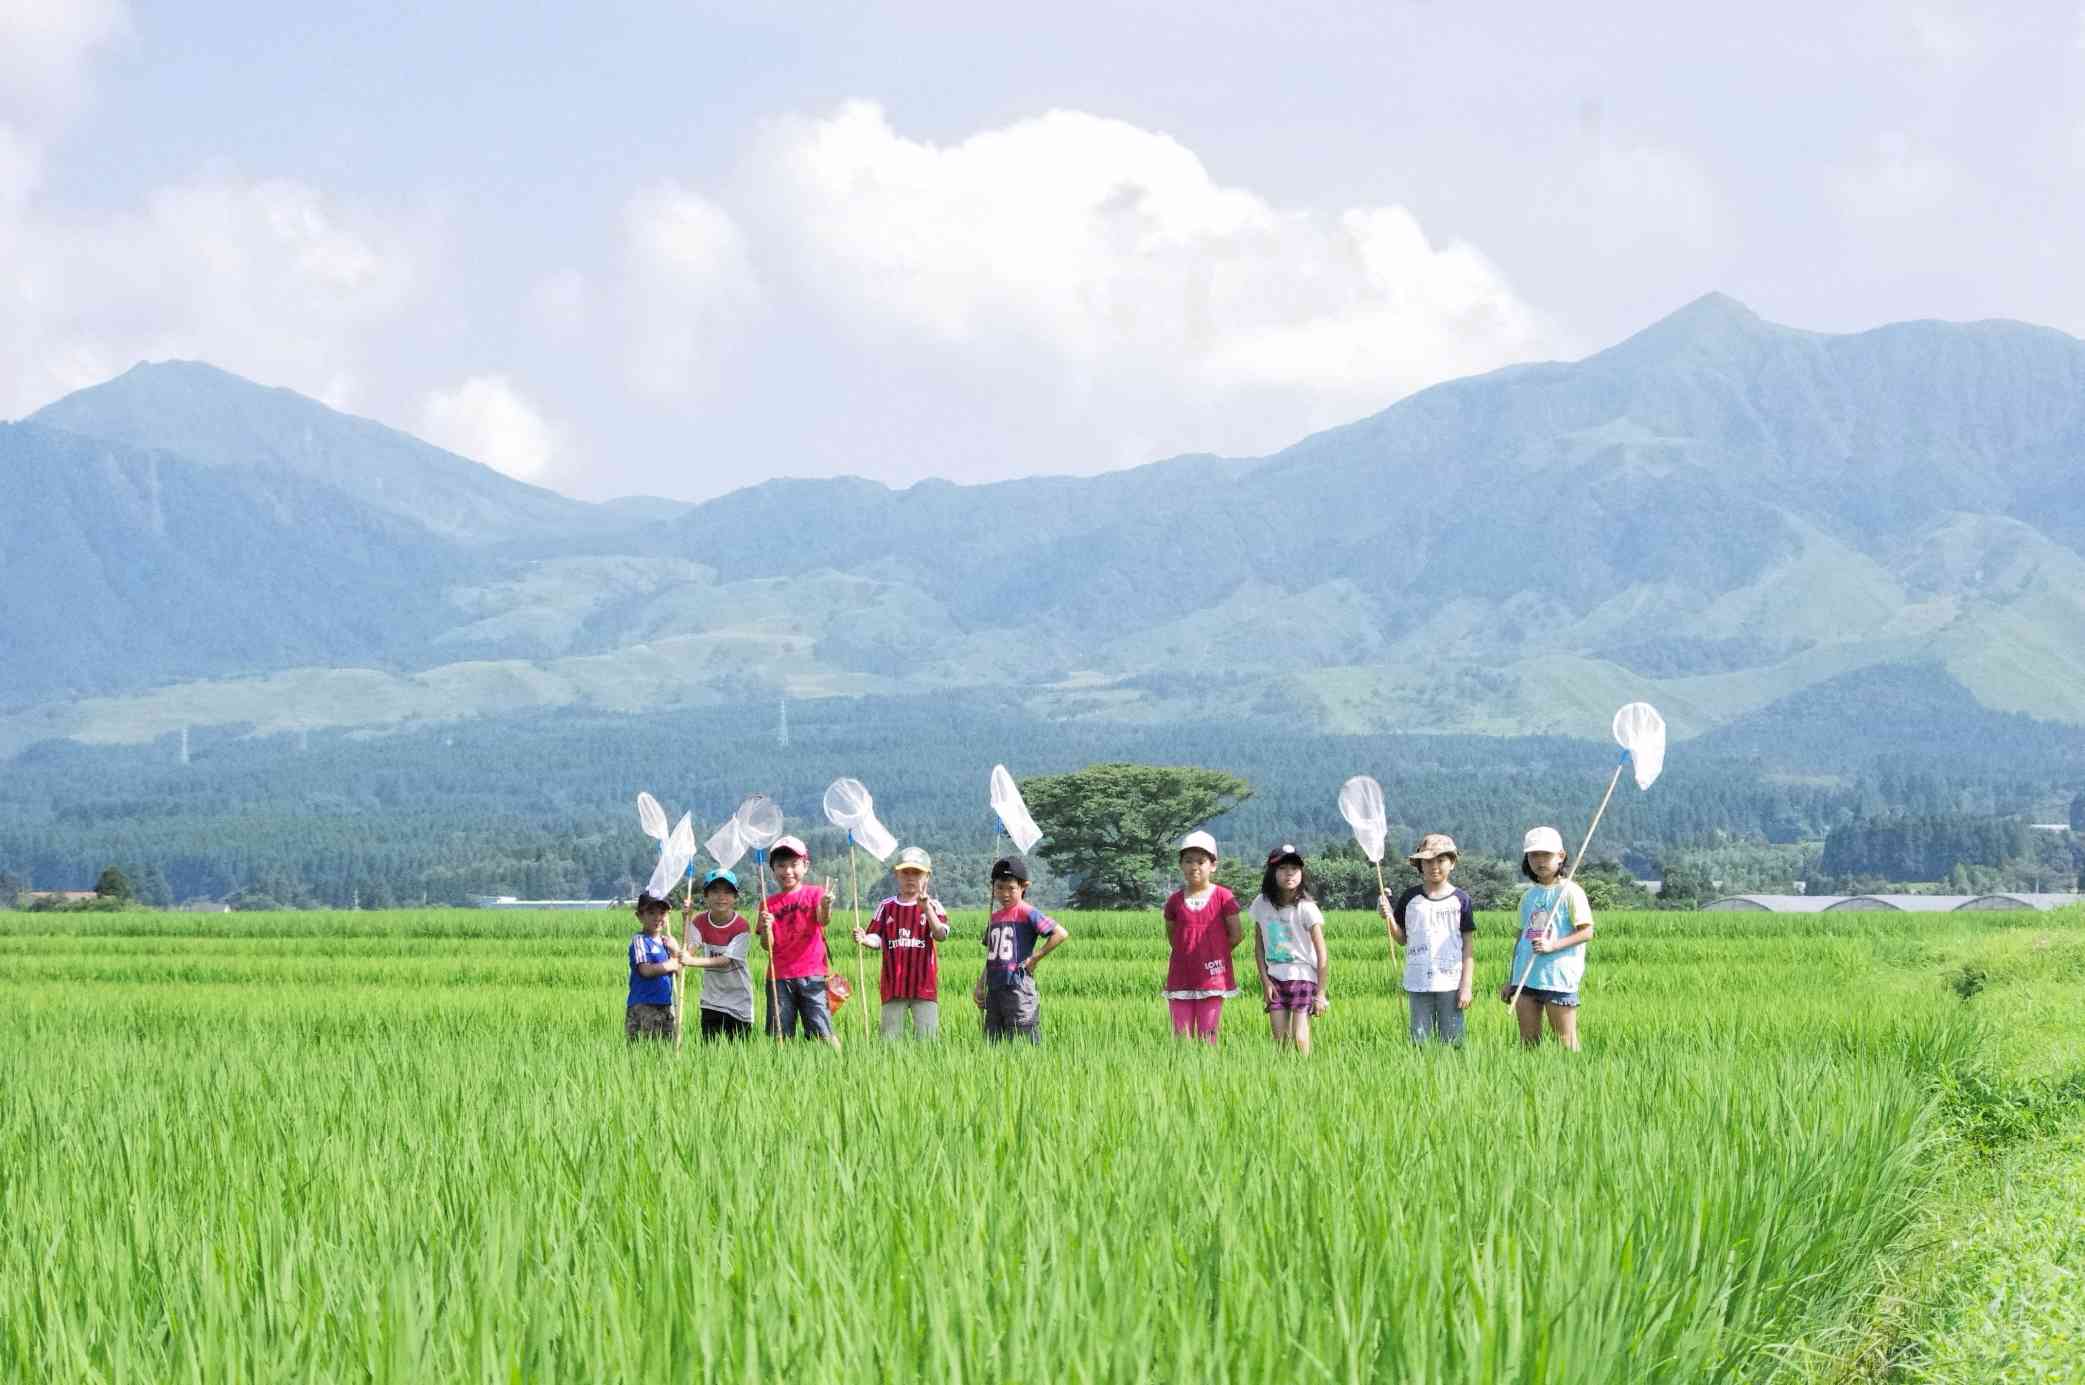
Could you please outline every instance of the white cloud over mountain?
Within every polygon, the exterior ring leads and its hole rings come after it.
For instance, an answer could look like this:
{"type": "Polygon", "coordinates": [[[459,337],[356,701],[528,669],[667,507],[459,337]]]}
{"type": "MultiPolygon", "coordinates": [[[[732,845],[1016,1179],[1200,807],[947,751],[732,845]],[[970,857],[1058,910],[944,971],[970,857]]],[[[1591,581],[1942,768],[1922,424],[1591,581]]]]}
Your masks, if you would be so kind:
{"type": "Polygon", "coordinates": [[[747,217],[788,281],[867,349],[975,364],[1000,390],[1024,391],[1039,416],[1070,406],[1091,412],[1087,446],[1110,464],[1188,449],[1255,451],[1385,404],[1416,387],[1553,349],[1560,337],[1475,246],[1434,241],[1404,206],[1363,207],[1335,213],[1279,205],[1253,191],[1219,183],[1195,153],[1170,136],[1092,114],[1059,110],[938,145],[901,135],[878,106],[856,101],[821,119],[791,118],[772,127],[747,178],[747,217]]]}
{"type": "Polygon", "coordinates": [[[358,403],[361,371],[374,335],[394,322],[411,298],[422,252],[412,236],[376,217],[342,209],[305,181],[208,175],[156,189],[141,208],[94,220],[62,221],[26,214],[13,226],[14,275],[0,285],[8,303],[13,348],[21,362],[7,404],[17,411],[120,372],[141,359],[198,358],[269,383],[285,384],[345,408],[358,403]]]}
{"type": "Polygon", "coordinates": [[[154,188],[133,208],[72,215],[41,205],[37,195],[52,152],[91,95],[91,65],[97,51],[131,30],[130,14],[114,0],[0,0],[0,262],[0,358],[10,363],[0,390],[0,415],[23,413],[60,393],[108,378],[142,359],[194,357],[349,408],[356,403],[371,333],[394,319],[409,299],[424,251],[415,235],[372,214],[343,207],[310,182],[295,178],[248,178],[222,170],[198,170],[154,188]]]}
{"type": "Polygon", "coordinates": [[[739,346],[738,338],[760,306],[761,299],[745,235],[729,212],[712,199],[672,183],[663,183],[632,197],[624,213],[624,249],[628,274],[625,325],[631,376],[637,387],[649,394],[700,398],[710,390],[725,356],[739,346]]]}
{"type": "Polygon", "coordinates": [[[557,433],[536,406],[502,374],[474,375],[451,389],[432,391],[423,402],[417,433],[424,439],[522,480],[536,481],[549,469],[558,451],[557,433]]]}

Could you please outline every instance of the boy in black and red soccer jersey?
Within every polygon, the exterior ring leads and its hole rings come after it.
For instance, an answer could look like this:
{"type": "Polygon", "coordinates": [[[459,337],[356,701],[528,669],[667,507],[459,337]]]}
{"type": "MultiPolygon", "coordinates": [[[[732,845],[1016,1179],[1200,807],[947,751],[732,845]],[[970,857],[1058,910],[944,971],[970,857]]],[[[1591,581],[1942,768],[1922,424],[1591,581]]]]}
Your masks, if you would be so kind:
{"type": "Polygon", "coordinates": [[[893,1040],[903,1038],[908,1014],[914,1038],[931,1039],[938,1036],[938,942],[949,937],[948,915],[926,893],[933,865],[927,852],[915,846],[901,851],[892,869],[899,893],[881,902],[867,928],[854,931],[856,943],[882,953],[880,985],[882,1039],[893,1040]]]}

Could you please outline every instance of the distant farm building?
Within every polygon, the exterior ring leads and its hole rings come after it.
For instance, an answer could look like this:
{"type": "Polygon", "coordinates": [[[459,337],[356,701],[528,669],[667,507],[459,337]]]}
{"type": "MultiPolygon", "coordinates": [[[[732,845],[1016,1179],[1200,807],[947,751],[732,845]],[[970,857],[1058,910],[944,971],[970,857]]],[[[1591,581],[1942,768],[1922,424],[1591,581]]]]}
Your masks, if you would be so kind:
{"type": "Polygon", "coordinates": [[[2073,893],[2023,893],[1994,894],[1977,896],[1960,906],[1964,909],[1987,910],[2030,909],[2044,911],[2068,907],[2085,902],[2085,894],[2073,893]]]}
{"type": "Polygon", "coordinates": [[[1828,906],[1827,911],[1848,911],[1952,912],[1969,902],[1970,896],[1918,895],[1902,894],[1878,894],[1843,898],[1828,906]]]}
{"type": "Polygon", "coordinates": [[[1840,896],[1749,894],[1719,898],[1702,906],[1703,911],[1756,911],[1798,913],[1821,912],[1844,899],[1840,896]]]}
{"type": "Polygon", "coordinates": [[[467,902],[473,908],[509,910],[605,910],[621,906],[625,901],[612,899],[606,900],[558,899],[538,900],[521,899],[511,896],[470,896],[467,902]]]}
{"type": "Polygon", "coordinates": [[[1895,912],[1933,912],[2027,910],[2046,911],[2085,903],[2085,894],[2024,892],[1974,896],[1890,894],[1854,896],[1794,895],[1742,895],[1719,898],[1702,906],[1703,911],[1756,911],[1794,913],[1872,911],[1895,912]]]}

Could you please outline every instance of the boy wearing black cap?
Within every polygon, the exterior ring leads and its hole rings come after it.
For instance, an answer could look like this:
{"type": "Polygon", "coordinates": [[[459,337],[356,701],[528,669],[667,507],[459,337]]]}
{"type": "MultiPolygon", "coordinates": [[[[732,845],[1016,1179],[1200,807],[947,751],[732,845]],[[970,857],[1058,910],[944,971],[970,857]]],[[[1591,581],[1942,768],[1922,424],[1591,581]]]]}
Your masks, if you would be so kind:
{"type": "Polygon", "coordinates": [[[1002,858],[991,867],[990,879],[994,906],[984,936],[986,963],[973,991],[973,1000],[983,1012],[983,1031],[987,1041],[1004,1041],[1021,1034],[1032,1044],[1040,1044],[1039,998],[1033,973],[1040,961],[1069,938],[1068,930],[1024,901],[1030,875],[1020,856],[1002,858]]]}

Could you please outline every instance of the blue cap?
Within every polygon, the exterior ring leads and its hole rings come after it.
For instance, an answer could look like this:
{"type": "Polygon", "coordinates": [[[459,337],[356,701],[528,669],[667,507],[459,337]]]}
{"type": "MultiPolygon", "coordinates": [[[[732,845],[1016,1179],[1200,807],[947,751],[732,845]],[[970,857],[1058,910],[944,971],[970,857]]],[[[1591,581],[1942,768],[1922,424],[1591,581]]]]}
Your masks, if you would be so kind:
{"type": "Polygon", "coordinates": [[[702,880],[702,890],[706,891],[711,884],[721,881],[731,886],[735,894],[740,892],[738,882],[735,875],[731,870],[722,867],[709,870],[702,880]]]}

